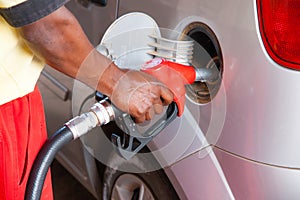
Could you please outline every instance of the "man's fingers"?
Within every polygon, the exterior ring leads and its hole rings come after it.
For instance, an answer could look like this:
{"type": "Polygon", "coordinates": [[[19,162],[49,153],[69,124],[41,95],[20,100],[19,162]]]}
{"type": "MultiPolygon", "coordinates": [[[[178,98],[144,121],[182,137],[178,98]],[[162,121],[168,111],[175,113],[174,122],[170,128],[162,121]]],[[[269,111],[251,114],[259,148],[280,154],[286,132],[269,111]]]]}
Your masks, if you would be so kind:
{"type": "Polygon", "coordinates": [[[161,96],[163,105],[165,106],[169,104],[173,101],[174,97],[173,93],[168,89],[166,87],[162,86],[161,87],[161,96]]]}
{"type": "Polygon", "coordinates": [[[152,107],[147,113],[146,111],[145,118],[147,120],[151,120],[155,114],[154,110],[152,107]]]}
{"type": "Polygon", "coordinates": [[[155,114],[159,114],[162,113],[163,109],[163,106],[161,101],[158,105],[157,103],[153,105],[153,109],[155,114]]]}
{"type": "Polygon", "coordinates": [[[144,114],[143,116],[135,118],[134,119],[135,123],[143,123],[146,119],[145,115],[144,114]]]}
{"type": "Polygon", "coordinates": [[[159,114],[163,112],[163,106],[170,104],[173,100],[173,94],[171,90],[170,90],[161,83],[149,75],[136,71],[131,71],[127,73],[122,77],[121,81],[119,80],[118,84],[115,88],[112,97],[112,102],[124,112],[128,112],[131,116],[135,118],[135,123],[141,123],[147,120],[152,120],[155,114],[159,114]]]}

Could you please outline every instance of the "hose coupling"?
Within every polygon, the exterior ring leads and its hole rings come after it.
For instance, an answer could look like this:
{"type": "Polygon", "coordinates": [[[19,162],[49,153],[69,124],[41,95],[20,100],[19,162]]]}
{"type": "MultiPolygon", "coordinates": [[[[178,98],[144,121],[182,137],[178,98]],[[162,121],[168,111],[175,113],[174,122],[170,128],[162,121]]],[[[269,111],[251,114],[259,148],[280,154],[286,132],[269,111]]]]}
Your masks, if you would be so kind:
{"type": "Polygon", "coordinates": [[[89,112],[84,113],[72,119],[65,124],[71,131],[73,135],[74,140],[87,133],[91,130],[97,126],[101,126],[108,123],[113,120],[115,115],[114,112],[113,108],[109,102],[105,100],[103,100],[103,101],[95,103],[91,108],[89,112]]]}
{"type": "Polygon", "coordinates": [[[113,108],[111,104],[107,100],[103,100],[101,101],[96,103],[91,107],[90,111],[94,113],[96,116],[98,120],[98,124],[96,125],[100,126],[104,125],[108,123],[113,120],[114,120],[115,116],[115,113],[113,108]]]}

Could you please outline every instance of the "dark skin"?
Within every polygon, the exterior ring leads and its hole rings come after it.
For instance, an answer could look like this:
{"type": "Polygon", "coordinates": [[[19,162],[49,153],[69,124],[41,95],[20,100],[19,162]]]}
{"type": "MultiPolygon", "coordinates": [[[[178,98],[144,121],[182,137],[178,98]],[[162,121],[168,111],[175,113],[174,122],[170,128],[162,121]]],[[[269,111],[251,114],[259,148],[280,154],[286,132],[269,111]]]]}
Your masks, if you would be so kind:
{"type": "Polygon", "coordinates": [[[120,69],[108,59],[95,51],[94,48],[84,33],[75,17],[63,6],[49,15],[33,23],[20,28],[19,31],[25,42],[29,47],[39,58],[44,60],[48,65],[69,76],[80,80],[88,85],[110,97],[117,107],[124,111],[129,113],[135,118],[137,122],[141,122],[152,119],[154,113],[161,113],[163,105],[169,104],[173,99],[173,95],[171,91],[162,85],[153,77],[141,72],[120,69]],[[83,63],[86,63],[86,69],[78,75],[78,72],[83,63]],[[104,71],[99,74],[95,73],[100,69],[104,71]],[[92,62],[89,61],[89,57],[93,57],[92,62]]]}

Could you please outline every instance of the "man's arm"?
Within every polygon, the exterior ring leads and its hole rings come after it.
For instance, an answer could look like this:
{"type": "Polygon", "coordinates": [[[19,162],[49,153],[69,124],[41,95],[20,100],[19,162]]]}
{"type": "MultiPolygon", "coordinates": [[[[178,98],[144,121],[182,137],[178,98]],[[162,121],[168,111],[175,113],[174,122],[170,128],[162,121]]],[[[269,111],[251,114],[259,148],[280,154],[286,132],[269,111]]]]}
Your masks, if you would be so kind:
{"type": "MultiPolygon", "coordinates": [[[[109,59],[95,52],[94,48],[89,41],[75,17],[63,6],[49,15],[35,22],[20,28],[20,32],[26,43],[34,52],[39,58],[44,59],[47,64],[56,69],[74,78],[84,79],[86,80],[80,80],[94,87],[96,82],[97,84],[99,77],[94,74],[101,75],[109,68],[114,71],[113,75],[117,76],[117,80],[124,73],[116,67],[109,59]],[[84,75],[78,75],[81,77],[76,77],[78,72],[81,67],[85,70],[84,75]]],[[[106,93],[111,94],[112,92],[112,88],[105,88],[105,84],[101,84],[100,89],[106,93]]],[[[116,83],[106,83],[109,85],[113,85],[116,83]]]]}
{"type": "Polygon", "coordinates": [[[172,101],[173,97],[172,93],[155,79],[148,75],[141,72],[124,70],[120,69],[107,58],[96,51],[90,43],[80,26],[75,17],[63,6],[47,16],[33,23],[24,26],[19,29],[22,36],[30,48],[42,59],[44,59],[47,64],[64,73],[83,82],[109,96],[114,103],[122,110],[129,113],[135,117],[138,122],[151,119],[153,113],[160,113],[163,104],[168,104],[172,101]]]}

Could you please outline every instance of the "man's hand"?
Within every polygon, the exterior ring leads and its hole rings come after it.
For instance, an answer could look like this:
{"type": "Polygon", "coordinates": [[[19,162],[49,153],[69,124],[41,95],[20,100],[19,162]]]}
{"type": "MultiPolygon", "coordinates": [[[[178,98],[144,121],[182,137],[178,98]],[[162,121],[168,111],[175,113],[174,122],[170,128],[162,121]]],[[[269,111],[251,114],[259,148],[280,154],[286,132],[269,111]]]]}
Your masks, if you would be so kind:
{"type": "Polygon", "coordinates": [[[118,108],[134,117],[136,122],[139,123],[143,122],[143,121],[152,119],[153,115],[161,113],[163,110],[163,106],[170,104],[173,100],[173,93],[154,77],[147,74],[143,72],[130,70],[125,70],[119,68],[112,62],[102,75],[98,84],[98,90],[109,96],[111,100],[118,108]]]}
{"type": "Polygon", "coordinates": [[[173,99],[173,95],[171,91],[153,77],[145,73],[137,71],[127,71],[118,81],[113,90],[111,98],[112,102],[119,108],[124,111],[131,114],[134,117],[136,122],[139,123],[143,122],[143,121],[152,119],[153,115],[161,113],[163,110],[163,106],[167,105],[171,103],[173,99]]]}

